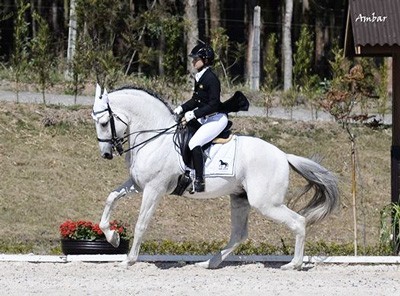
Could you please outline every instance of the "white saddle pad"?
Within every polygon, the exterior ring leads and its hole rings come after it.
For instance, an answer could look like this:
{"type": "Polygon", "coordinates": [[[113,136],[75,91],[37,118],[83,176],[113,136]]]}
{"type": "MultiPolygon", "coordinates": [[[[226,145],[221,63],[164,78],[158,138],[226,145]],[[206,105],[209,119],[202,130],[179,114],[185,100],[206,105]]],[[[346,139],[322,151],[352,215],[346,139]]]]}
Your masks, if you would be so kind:
{"type": "MultiPolygon", "coordinates": [[[[205,162],[205,177],[228,176],[234,176],[234,168],[236,152],[237,141],[237,137],[235,134],[228,143],[224,144],[216,144],[212,145],[209,149],[205,151],[207,158],[205,162]]],[[[194,177],[194,170],[190,171],[194,177]]]]}

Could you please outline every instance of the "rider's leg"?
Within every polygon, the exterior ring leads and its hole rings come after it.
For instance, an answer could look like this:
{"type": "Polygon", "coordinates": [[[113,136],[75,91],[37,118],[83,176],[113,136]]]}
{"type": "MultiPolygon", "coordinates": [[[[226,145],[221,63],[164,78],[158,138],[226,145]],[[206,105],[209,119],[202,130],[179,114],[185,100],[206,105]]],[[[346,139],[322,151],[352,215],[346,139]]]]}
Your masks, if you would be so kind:
{"type": "Polygon", "coordinates": [[[203,153],[201,147],[205,144],[213,140],[226,126],[228,122],[227,115],[220,113],[213,116],[201,120],[203,124],[196,132],[193,136],[189,142],[189,147],[192,152],[193,162],[194,167],[196,174],[196,179],[194,183],[194,192],[202,192],[205,190],[204,173],[204,164],[203,153]]]}
{"type": "Polygon", "coordinates": [[[204,192],[205,188],[204,173],[204,163],[203,152],[201,146],[196,146],[196,147],[192,149],[193,167],[194,165],[195,172],[196,178],[195,176],[194,187],[194,191],[197,192],[204,192]]]}

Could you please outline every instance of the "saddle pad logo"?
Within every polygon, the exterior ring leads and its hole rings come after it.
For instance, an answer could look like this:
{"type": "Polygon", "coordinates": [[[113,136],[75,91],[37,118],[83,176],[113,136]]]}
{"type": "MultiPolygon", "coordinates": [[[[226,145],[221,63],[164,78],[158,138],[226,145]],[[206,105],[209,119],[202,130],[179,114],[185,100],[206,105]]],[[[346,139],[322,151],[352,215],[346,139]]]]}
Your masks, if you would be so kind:
{"type": "Polygon", "coordinates": [[[217,144],[212,146],[207,152],[208,156],[205,165],[205,173],[206,177],[219,176],[234,176],[234,169],[236,149],[237,138],[238,137],[234,136],[231,141],[225,144],[217,144]]]}
{"type": "Polygon", "coordinates": [[[222,170],[228,170],[229,166],[229,163],[225,162],[224,161],[220,159],[219,162],[219,169],[222,170]]]}

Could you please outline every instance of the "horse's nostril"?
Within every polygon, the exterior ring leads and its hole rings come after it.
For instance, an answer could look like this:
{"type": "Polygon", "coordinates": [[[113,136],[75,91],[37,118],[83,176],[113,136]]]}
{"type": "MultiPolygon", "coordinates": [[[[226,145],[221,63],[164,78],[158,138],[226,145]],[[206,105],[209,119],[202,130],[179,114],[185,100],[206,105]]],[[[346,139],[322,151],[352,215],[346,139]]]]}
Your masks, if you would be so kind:
{"type": "Polygon", "coordinates": [[[112,159],[113,157],[112,153],[104,153],[103,156],[103,158],[108,159],[112,159]]]}

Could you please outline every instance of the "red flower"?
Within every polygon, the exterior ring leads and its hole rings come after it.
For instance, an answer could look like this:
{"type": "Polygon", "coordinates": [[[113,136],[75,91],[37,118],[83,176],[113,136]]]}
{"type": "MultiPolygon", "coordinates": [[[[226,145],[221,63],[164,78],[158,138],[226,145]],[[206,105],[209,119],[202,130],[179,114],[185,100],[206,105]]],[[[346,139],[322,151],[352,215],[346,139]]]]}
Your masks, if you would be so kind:
{"type": "MultiPolygon", "coordinates": [[[[104,232],[100,229],[99,224],[95,224],[90,221],[80,220],[76,221],[68,220],[61,224],[59,228],[61,237],[64,239],[87,240],[105,239],[104,232]]],[[[110,223],[110,229],[117,231],[122,239],[129,239],[126,228],[121,222],[115,220],[110,223]]]]}
{"type": "Polygon", "coordinates": [[[71,237],[76,230],[76,225],[73,221],[69,220],[68,220],[61,224],[60,227],[60,231],[61,235],[63,238],[67,238],[71,237]]]}
{"type": "Polygon", "coordinates": [[[99,224],[94,224],[92,228],[94,232],[95,232],[99,235],[102,235],[103,233],[99,226],[99,224]]]}

